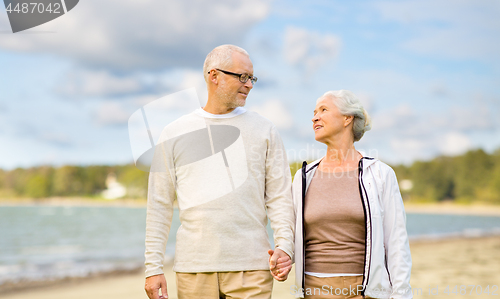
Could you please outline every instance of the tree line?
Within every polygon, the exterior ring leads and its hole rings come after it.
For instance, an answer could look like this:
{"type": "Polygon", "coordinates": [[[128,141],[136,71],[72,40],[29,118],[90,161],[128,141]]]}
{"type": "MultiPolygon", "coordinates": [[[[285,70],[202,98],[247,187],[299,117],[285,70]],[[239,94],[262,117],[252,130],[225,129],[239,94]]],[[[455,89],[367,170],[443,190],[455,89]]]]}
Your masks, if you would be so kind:
{"type": "Polygon", "coordinates": [[[106,180],[109,174],[114,174],[118,182],[127,187],[127,198],[145,198],[146,196],[148,174],[138,169],[133,165],[104,166],[100,165],[86,166],[77,166],[67,165],[60,167],[44,166],[28,168],[19,168],[9,171],[0,170],[0,198],[17,198],[21,197],[34,198],[41,198],[58,196],[63,197],[100,197],[101,192],[106,189],[106,180]]]}
{"type": "Polygon", "coordinates": [[[414,201],[428,201],[432,202],[450,200],[457,202],[473,202],[500,203],[500,149],[491,154],[487,153],[481,149],[469,151],[463,155],[451,157],[443,156],[437,157],[429,161],[416,161],[411,166],[399,165],[393,167],[398,177],[399,184],[404,180],[411,182],[412,188],[407,190],[402,189],[403,199],[414,201]]]}
{"type": "MultiPolygon", "coordinates": [[[[500,149],[491,154],[479,149],[470,151],[460,156],[440,156],[428,161],[417,161],[410,165],[397,165],[393,166],[399,181],[403,198],[410,201],[425,202],[435,202],[447,200],[459,202],[475,202],[500,203],[500,149]]],[[[127,198],[146,198],[148,174],[138,169],[133,165],[126,165],[104,166],[100,165],[86,166],[77,166],[68,165],[60,167],[45,166],[26,168],[18,168],[10,171],[0,170],[0,198],[43,198],[56,196],[65,197],[100,197],[101,192],[106,189],[106,179],[110,173],[114,173],[118,182],[127,188],[127,198]]],[[[293,176],[301,166],[302,162],[292,162],[289,167],[293,176]]]]}

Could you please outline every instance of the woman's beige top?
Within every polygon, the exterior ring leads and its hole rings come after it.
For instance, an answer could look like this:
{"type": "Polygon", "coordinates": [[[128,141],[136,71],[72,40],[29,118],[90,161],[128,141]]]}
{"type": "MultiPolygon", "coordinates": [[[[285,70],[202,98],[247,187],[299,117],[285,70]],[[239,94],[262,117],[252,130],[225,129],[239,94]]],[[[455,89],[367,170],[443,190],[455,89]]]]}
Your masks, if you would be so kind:
{"type": "Polygon", "coordinates": [[[365,249],[365,225],[364,214],[358,186],[358,169],[344,172],[323,172],[318,169],[315,174],[309,187],[305,199],[304,213],[305,225],[305,271],[319,273],[363,273],[365,249]]]}

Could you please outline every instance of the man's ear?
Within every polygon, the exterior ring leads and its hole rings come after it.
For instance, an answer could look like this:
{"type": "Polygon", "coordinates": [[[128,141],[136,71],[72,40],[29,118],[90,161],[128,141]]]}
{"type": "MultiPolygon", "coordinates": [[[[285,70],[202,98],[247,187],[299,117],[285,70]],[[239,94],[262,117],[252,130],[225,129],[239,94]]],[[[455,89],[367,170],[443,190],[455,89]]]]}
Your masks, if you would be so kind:
{"type": "Polygon", "coordinates": [[[215,70],[211,70],[208,76],[209,76],[209,80],[216,85],[218,84],[218,79],[217,72],[215,70]]]}

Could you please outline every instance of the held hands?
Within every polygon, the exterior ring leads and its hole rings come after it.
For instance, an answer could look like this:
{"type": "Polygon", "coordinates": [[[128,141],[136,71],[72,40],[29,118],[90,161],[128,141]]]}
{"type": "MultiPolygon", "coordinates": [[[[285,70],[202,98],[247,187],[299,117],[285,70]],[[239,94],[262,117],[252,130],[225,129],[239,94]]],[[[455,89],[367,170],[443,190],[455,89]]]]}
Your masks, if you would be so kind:
{"type": "Polygon", "coordinates": [[[145,286],[145,290],[147,294],[147,296],[151,299],[167,299],[168,297],[166,280],[164,274],[160,274],[160,275],[151,276],[146,278],[145,286]],[[163,295],[160,295],[159,291],[161,288],[161,294],[163,295]]]}
{"type": "Polygon", "coordinates": [[[282,250],[278,248],[274,250],[268,250],[268,254],[270,255],[269,261],[270,269],[272,275],[276,280],[281,281],[285,281],[287,278],[290,271],[292,267],[292,262],[290,256],[282,250]]]}

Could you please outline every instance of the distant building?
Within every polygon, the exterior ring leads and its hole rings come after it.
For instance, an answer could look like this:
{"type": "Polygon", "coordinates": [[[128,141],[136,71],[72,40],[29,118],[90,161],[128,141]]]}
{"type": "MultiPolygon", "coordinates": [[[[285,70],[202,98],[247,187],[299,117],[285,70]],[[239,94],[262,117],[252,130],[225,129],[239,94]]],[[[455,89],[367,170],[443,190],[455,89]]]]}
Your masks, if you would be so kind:
{"type": "Polygon", "coordinates": [[[413,182],[411,180],[405,179],[403,180],[401,180],[399,184],[402,191],[408,191],[412,189],[413,187],[413,182]]]}
{"type": "Polygon", "coordinates": [[[126,188],[121,184],[117,181],[116,176],[114,173],[109,173],[106,179],[106,187],[108,188],[101,193],[103,197],[107,199],[112,200],[123,197],[126,195],[126,188]]]}

